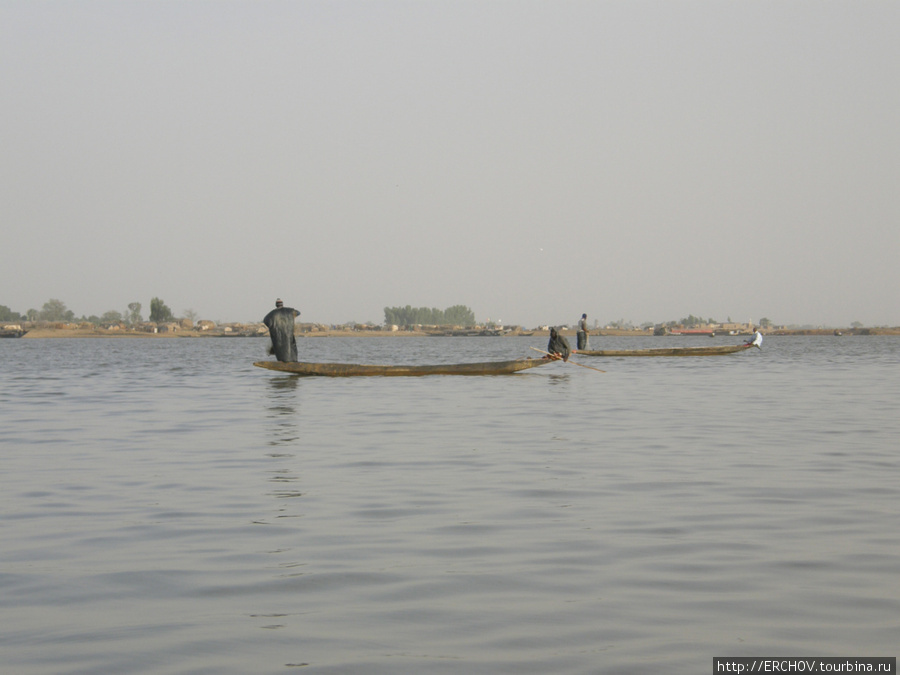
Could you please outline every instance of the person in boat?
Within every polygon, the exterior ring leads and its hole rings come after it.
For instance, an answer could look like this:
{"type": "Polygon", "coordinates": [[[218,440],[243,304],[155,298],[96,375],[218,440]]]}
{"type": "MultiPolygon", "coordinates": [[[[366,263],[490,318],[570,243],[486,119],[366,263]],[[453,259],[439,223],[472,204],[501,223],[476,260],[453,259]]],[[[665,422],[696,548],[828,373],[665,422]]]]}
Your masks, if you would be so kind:
{"type": "Polygon", "coordinates": [[[751,340],[746,341],[746,344],[750,345],[755,346],[760,349],[763,341],[763,337],[758,327],[757,327],[753,336],[751,340]]]}
{"type": "Polygon", "coordinates": [[[289,307],[284,307],[282,299],[277,299],[275,308],[267,314],[263,320],[264,325],[268,328],[272,344],[272,350],[278,361],[287,362],[298,362],[298,354],[294,330],[295,317],[299,316],[301,312],[289,307]]]}
{"type": "Polygon", "coordinates": [[[589,334],[587,322],[587,316],[585,312],[579,321],[576,336],[577,351],[588,350],[588,336],[589,334]]]}
{"type": "Polygon", "coordinates": [[[547,352],[550,354],[545,358],[568,360],[571,351],[569,343],[564,336],[560,334],[557,328],[553,327],[550,330],[550,338],[548,343],[547,352]]]}

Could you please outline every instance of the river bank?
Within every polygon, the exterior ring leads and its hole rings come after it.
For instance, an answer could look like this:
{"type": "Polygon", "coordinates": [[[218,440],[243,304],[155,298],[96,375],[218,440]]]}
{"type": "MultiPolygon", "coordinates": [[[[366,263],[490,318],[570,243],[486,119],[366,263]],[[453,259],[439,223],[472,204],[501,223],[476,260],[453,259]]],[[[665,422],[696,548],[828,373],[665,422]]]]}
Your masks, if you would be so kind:
{"type": "MultiPolygon", "coordinates": [[[[248,325],[244,330],[207,330],[185,329],[163,332],[150,332],[135,330],[110,330],[99,327],[39,327],[29,328],[20,339],[97,338],[126,338],[162,339],[183,338],[232,339],[244,337],[268,337],[266,329],[248,325]]],[[[297,338],[358,337],[426,337],[437,333],[421,330],[381,330],[320,329],[313,331],[297,330],[297,338]]],[[[822,335],[847,336],[900,335],[900,327],[878,327],[874,328],[783,329],[763,331],[763,335],[797,335],[801,336],[822,335]]],[[[652,335],[652,331],[642,330],[599,329],[590,331],[591,337],[647,337],[652,335]]],[[[504,334],[510,336],[534,335],[547,336],[548,330],[537,329],[532,331],[515,331],[504,334]]],[[[574,337],[576,330],[564,329],[561,334],[574,337]]],[[[727,333],[716,333],[718,337],[727,336],[727,333]]]]}

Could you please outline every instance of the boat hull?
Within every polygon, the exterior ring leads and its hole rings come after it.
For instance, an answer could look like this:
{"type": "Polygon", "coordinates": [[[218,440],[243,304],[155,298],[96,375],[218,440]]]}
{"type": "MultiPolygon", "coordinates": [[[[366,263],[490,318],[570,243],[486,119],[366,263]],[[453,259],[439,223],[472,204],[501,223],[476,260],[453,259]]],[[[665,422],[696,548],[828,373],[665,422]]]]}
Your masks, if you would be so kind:
{"type": "Polygon", "coordinates": [[[745,351],[753,346],[748,344],[725,345],[697,347],[654,348],[630,350],[593,350],[577,351],[577,355],[605,357],[653,357],[676,356],[706,356],[730,354],[745,351]]]}
{"type": "Polygon", "coordinates": [[[254,366],[276,371],[306,376],[341,377],[366,376],[416,376],[439,375],[496,375],[511,374],[551,362],[543,359],[524,358],[510,361],[431,365],[378,365],[356,364],[265,361],[255,362],[254,366]]]}

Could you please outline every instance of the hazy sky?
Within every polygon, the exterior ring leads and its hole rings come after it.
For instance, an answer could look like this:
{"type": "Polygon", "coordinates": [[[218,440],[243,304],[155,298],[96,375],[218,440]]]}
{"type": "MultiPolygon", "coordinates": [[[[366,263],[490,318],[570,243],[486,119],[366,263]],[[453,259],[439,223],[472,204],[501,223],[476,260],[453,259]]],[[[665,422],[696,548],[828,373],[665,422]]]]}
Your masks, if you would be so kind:
{"type": "Polygon", "coordinates": [[[217,321],[259,321],[279,296],[313,322],[383,321],[385,306],[471,307],[478,319],[526,325],[573,323],[583,311],[595,320],[667,321],[689,316],[826,325],[900,325],[900,1],[475,0],[60,2],[6,0],[0,4],[0,304],[22,313],[56,297],[78,316],[125,310],[128,304],[161,297],[177,316],[187,309],[217,321]]]}

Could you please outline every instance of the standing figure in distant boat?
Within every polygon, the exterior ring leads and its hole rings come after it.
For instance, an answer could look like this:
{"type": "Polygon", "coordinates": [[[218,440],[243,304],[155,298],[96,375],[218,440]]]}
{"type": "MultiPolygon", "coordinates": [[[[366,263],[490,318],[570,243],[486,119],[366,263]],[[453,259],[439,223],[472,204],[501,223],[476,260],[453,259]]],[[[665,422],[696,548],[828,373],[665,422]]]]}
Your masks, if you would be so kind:
{"type": "Polygon", "coordinates": [[[562,358],[562,360],[567,361],[571,351],[570,346],[565,337],[561,335],[555,327],[550,328],[550,337],[547,349],[549,356],[544,358],[550,358],[557,359],[562,358]]]}
{"type": "Polygon", "coordinates": [[[749,340],[745,343],[749,345],[755,346],[761,350],[761,345],[763,341],[763,337],[758,327],[757,327],[753,336],[752,340],[749,340]]]}
{"type": "Polygon", "coordinates": [[[581,318],[578,324],[578,328],[576,336],[577,350],[578,351],[588,350],[588,336],[589,334],[587,322],[587,316],[585,312],[581,317],[581,318]]]}
{"type": "Polygon", "coordinates": [[[294,330],[294,323],[295,317],[299,316],[300,312],[292,308],[284,307],[281,299],[276,299],[276,308],[268,313],[262,321],[268,329],[272,342],[272,350],[278,361],[287,362],[298,362],[298,354],[294,330]]]}

